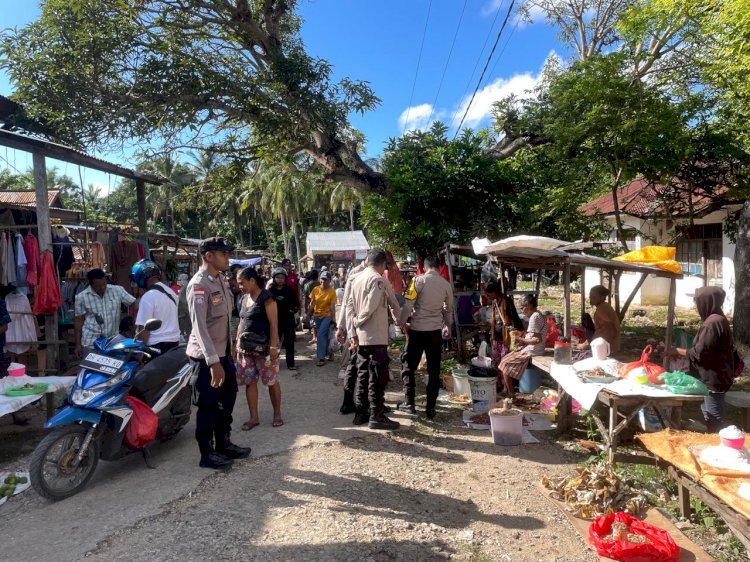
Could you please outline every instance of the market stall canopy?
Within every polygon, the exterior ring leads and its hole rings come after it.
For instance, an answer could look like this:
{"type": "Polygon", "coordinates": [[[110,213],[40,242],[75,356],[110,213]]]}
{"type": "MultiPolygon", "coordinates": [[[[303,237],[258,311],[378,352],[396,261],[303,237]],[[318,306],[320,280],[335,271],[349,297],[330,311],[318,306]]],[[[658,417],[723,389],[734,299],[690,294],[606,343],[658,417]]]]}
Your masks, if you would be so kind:
{"type": "Polygon", "coordinates": [[[330,232],[308,232],[306,240],[307,249],[306,254],[312,256],[319,254],[334,254],[339,253],[352,252],[356,254],[356,259],[363,259],[365,253],[372,249],[364,235],[363,231],[358,230],[356,231],[330,232]]]}
{"type": "Polygon", "coordinates": [[[263,259],[262,257],[255,257],[257,258],[243,259],[229,259],[230,266],[237,265],[242,267],[246,267],[260,265],[263,259]]]}

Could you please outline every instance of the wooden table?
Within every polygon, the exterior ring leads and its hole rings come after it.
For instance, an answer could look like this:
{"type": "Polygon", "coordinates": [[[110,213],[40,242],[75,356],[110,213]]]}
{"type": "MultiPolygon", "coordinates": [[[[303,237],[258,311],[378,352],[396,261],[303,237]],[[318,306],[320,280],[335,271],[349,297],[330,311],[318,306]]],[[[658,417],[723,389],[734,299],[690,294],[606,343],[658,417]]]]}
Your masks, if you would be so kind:
{"type": "MultiPolygon", "coordinates": [[[[640,410],[650,406],[654,408],[663,427],[680,428],[682,409],[685,403],[703,401],[703,396],[681,395],[654,396],[635,394],[620,395],[617,391],[603,385],[595,385],[600,388],[596,395],[596,402],[603,404],[608,408],[608,419],[606,424],[592,407],[589,411],[603,438],[609,464],[614,464],[616,451],[620,436],[625,429],[635,418],[640,410]],[[672,414],[670,420],[665,420],[661,412],[661,407],[672,407],[672,414]],[[633,409],[627,414],[622,413],[622,409],[633,409]]],[[[572,406],[572,397],[561,382],[562,378],[553,374],[556,369],[550,368],[550,375],[558,382],[560,395],[557,418],[558,432],[567,432],[572,426],[573,421],[572,406]]],[[[618,456],[617,461],[643,462],[644,457],[638,455],[631,458],[618,456]]],[[[588,397],[593,400],[589,392],[588,397]]]]}

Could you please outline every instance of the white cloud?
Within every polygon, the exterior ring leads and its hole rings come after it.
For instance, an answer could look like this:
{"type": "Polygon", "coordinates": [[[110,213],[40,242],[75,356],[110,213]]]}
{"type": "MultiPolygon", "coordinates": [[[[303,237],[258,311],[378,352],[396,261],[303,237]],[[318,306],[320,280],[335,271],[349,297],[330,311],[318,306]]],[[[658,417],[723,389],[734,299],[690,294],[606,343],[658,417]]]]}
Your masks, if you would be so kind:
{"type": "Polygon", "coordinates": [[[481,15],[484,17],[494,14],[498,10],[500,6],[505,0],[490,0],[481,8],[481,15]]]}
{"type": "Polygon", "coordinates": [[[527,6],[528,18],[523,18],[518,10],[514,15],[512,22],[514,27],[522,29],[528,25],[532,25],[546,21],[546,12],[540,7],[536,5],[527,6]],[[529,18],[532,21],[528,21],[529,18]]]}
{"type": "Polygon", "coordinates": [[[433,122],[442,118],[446,114],[441,111],[435,111],[432,104],[426,103],[410,107],[404,110],[399,117],[398,121],[400,129],[403,133],[413,130],[427,130],[433,122]]]}

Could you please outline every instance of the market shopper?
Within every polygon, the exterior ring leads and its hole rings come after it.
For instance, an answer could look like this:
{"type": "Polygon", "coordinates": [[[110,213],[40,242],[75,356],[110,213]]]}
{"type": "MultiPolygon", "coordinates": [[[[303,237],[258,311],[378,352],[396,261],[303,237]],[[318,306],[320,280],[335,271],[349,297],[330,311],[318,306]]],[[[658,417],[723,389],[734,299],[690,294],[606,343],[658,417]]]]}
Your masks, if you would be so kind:
{"type": "Polygon", "coordinates": [[[701,318],[702,324],[693,341],[691,349],[675,348],[666,351],[669,356],[688,357],[690,374],[699,379],[708,387],[709,391],[701,408],[709,433],[716,433],[724,427],[724,413],[725,393],[731,388],[734,379],[735,361],[730,325],[722,309],[726,294],[721,287],[703,287],[695,290],[694,303],[701,318]]]}
{"type": "Polygon", "coordinates": [[[178,321],[181,335],[184,339],[186,342],[191,330],[190,316],[187,304],[187,299],[186,295],[187,287],[190,277],[185,273],[181,273],[178,277],[177,283],[180,288],[178,294],[178,321]]]}
{"type": "Polygon", "coordinates": [[[358,389],[356,400],[357,412],[353,423],[360,425],[369,422],[369,429],[397,430],[401,425],[385,416],[386,408],[384,401],[385,388],[389,380],[388,331],[388,309],[390,305],[394,319],[398,320],[400,309],[393,293],[383,275],[386,268],[386,253],[382,250],[372,250],[368,255],[369,266],[352,281],[351,294],[346,303],[346,316],[351,349],[357,349],[358,389]]]}
{"type": "Polygon", "coordinates": [[[179,345],[180,333],[178,315],[178,296],[166,285],[162,281],[162,272],[158,265],[151,260],[143,259],[136,263],[131,270],[131,281],[141,289],[145,289],[145,293],[141,296],[136,319],[136,330],[140,332],[139,339],[150,346],[160,350],[163,354],[179,345]],[[146,331],[144,327],[147,321],[154,318],[159,319],[162,323],[159,329],[152,332],[146,331]]]}
{"type": "Polygon", "coordinates": [[[347,333],[346,303],[351,294],[352,281],[358,274],[365,270],[368,264],[368,260],[366,257],[363,262],[351,269],[345,283],[344,294],[337,321],[338,328],[336,334],[337,340],[343,347],[342,365],[344,384],[344,399],[339,412],[344,415],[356,412],[355,400],[354,402],[357,379],[357,356],[356,349],[352,349],[349,345],[346,345],[347,333]]]}
{"type": "Polygon", "coordinates": [[[109,285],[103,270],[99,269],[92,269],[86,274],[90,286],[75,296],[75,313],[74,330],[76,343],[74,352],[77,357],[81,356],[82,348],[92,346],[95,340],[100,337],[108,337],[117,335],[121,316],[121,305],[130,306],[136,301],[135,297],[118,285],[109,285]]]}
{"type": "Polygon", "coordinates": [[[294,358],[295,352],[296,323],[295,316],[299,309],[299,300],[298,295],[287,282],[288,271],[283,267],[275,269],[272,273],[272,284],[269,291],[274,298],[277,306],[278,316],[278,333],[286,353],[286,364],[288,370],[293,371],[297,369],[294,358]]]}
{"type": "Polygon", "coordinates": [[[331,285],[330,273],[326,271],[320,274],[321,285],[314,288],[310,294],[310,301],[309,312],[315,323],[317,342],[317,367],[325,365],[328,355],[330,329],[335,323],[335,312],[337,299],[336,292],[331,285]]]}
{"type": "Polygon", "coordinates": [[[450,284],[439,274],[440,260],[436,257],[427,257],[425,261],[426,272],[413,280],[405,296],[405,305],[401,312],[400,324],[408,326],[406,346],[402,355],[402,378],[404,389],[404,402],[399,404],[398,410],[415,415],[415,372],[424,353],[426,357],[428,375],[426,415],[429,419],[435,418],[435,408],[440,386],[440,368],[443,338],[449,339],[453,313],[453,292],[450,284]]]}
{"type": "Polygon", "coordinates": [[[232,356],[232,343],[229,331],[229,324],[232,307],[232,297],[227,281],[222,273],[229,268],[229,252],[234,249],[221,238],[209,238],[200,242],[199,251],[202,256],[202,266],[188,284],[187,297],[192,326],[186,352],[193,362],[198,373],[194,391],[197,398],[196,435],[201,454],[200,467],[222,469],[229,466],[233,459],[246,458],[251,452],[250,448],[240,447],[230,441],[232,415],[237,393],[237,381],[232,356]]]}
{"type": "MultiPolygon", "coordinates": [[[[308,312],[310,304],[310,296],[312,292],[316,287],[320,286],[319,273],[317,270],[313,269],[307,274],[305,283],[304,284],[302,290],[304,298],[304,310],[308,312]]],[[[312,320],[312,315],[307,314],[306,318],[309,326],[309,332],[311,336],[309,343],[313,345],[316,341],[316,332],[314,323],[312,320]]]]}
{"type": "Polygon", "coordinates": [[[243,294],[240,311],[240,323],[237,336],[237,367],[239,384],[245,387],[246,397],[251,418],[242,426],[242,430],[250,430],[259,425],[258,396],[258,378],[268,388],[273,410],[273,427],[279,427],[283,425],[281,414],[281,392],[279,380],[279,339],[278,308],[276,300],[271,292],[263,288],[264,284],[257,271],[251,267],[246,267],[238,273],[237,280],[243,294]]]}
{"type": "Polygon", "coordinates": [[[588,349],[592,340],[600,337],[607,341],[609,345],[611,354],[619,353],[620,347],[620,336],[621,328],[620,319],[614,309],[606,300],[610,293],[604,286],[598,285],[591,288],[589,292],[589,303],[596,308],[593,319],[594,327],[594,332],[589,341],[579,344],[578,349],[588,349]]]}
{"type": "Polygon", "coordinates": [[[522,348],[508,353],[501,359],[499,367],[503,380],[505,394],[510,398],[514,398],[514,386],[513,381],[521,378],[530,361],[531,357],[544,355],[547,330],[547,324],[545,316],[537,310],[538,302],[536,295],[529,294],[523,297],[523,314],[530,319],[527,331],[523,333],[519,331],[513,333],[516,346],[522,345],[522,348]]]}

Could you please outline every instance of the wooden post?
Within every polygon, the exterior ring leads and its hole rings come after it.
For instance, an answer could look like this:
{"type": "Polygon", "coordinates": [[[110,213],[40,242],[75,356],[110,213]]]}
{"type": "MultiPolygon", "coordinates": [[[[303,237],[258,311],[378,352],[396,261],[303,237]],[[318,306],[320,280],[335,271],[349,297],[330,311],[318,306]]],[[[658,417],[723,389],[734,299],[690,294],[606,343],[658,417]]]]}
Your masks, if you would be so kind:
{"type": "Polygon", "coordinates": [[[564,333],[565,337],[570,338],[572,333],[571,316],[570,287],[570,262],[567,258],[564,265],[563,278],[565,307],[564,326],[564,333]]]}
{"type": "Polygon", "coordinates": [[[665,346],[668,350],[672,346],[673,338],[676,295],[676,278],[670,278],[670,288],[668,305],[667,320],[665,339],[665,346]]]}
{"type": "Polygon", "coordinates": [[[145,191],[145,183],[143,179],[135,179],[136,187],[137,210],[138,220],[138,224],[139,232],[143,234],[147,232],[146,198],[145,191]]]}
{"type": "Polygon", "coordinates": [[[539,297],[541,290],[541,277],[542,279],[543,270],[539,269],[537,271],[537,275],[535,288],[536,296],[539,297]]]}
{"type": "Polygon", "coordinates": [[[580,287],[581,301],[580,305],[581,315],[581,322],[586,310],[586,300],[587,296],[586,291],[586,285],[585,280],[586,268],[584,265],[581,270],[580,283],[580,287]]]}
{"type": "MultiPolygon", "coordinates": [[[[33,170],[35,190],[39,249],[41,253],[52,250],[52,241],[51,232],[45,156],[39,152],[33,152],[33,170]]],[[[58,323],[57,314],[45,315],[45,341],[58,340],[58,323]]],[[[47,348],[47,368],[60,369],[57,361],[58,355],[56,345],[49,344],[47,348]]]]}

